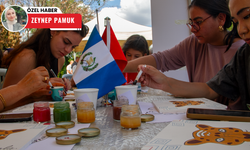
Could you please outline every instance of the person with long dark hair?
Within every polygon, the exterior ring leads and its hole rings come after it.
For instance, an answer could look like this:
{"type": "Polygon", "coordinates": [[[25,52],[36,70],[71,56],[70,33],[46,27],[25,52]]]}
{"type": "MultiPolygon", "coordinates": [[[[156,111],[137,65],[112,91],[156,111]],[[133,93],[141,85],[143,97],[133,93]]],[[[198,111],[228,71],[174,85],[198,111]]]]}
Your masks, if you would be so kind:
{"type": "MultiPolygon", "coordinates": [[[[11,85],[15,84],[21,80],[29,71],[39,66],[44,66],[48,70],[52,69],[55,72],[56,76],[63,66],[65,61],[65,55],[69,54],[76,46],[78,46],[81,41],[86,35],[88,31],[88,27],[82,24],[82,29],[74,31],[75,30],[67,31],[59,31],[47,29],[39,29],[26,41],[16,46],[3,60],[4,65],[8,67],[8,70],[6,74],[4,82],[3,87],[7,87],[11,85]]],[[[66,90],[71,88],[70,83],[66,78],[64,82],[59,78],[52,78],[53,76],[50,72],[50,80],[52,84],[58,82],[64,84],[66,81],[66,90]]],[[[43,95],[50,95],[51,93],[49,89],[45,89],[39,91],[35,97],[43,95]]]]}
{"type": "MultiPolygon", "coordinates": [[[[250,73],[250,0],[229,0],[229,6],[235,27],[238,31],[239,35],[245,42],[245,44],[241,46],[229,63],[224,66],[213,78],[206,83],[198,82],[185,82],[176,80],[168,77],[163,74],[152,66],[147,65],[146,67],[140,64],[139,69],[143,69],[143,73],[140,81],[146,85],[153,88],[160,89],[178,96],[185,97],[204,97],[212,100],[217,98],[221,95],[228,98],[232,100],[229,104],[235,106],[230,109],[239,110],[250,110],[250,79],[249,81],[250,73]]],[[[210,67],[216,67],[215,65],[210,67]]]]}
{"type": "MultiPolygon", "coordinates": [[[[229,9],[227,0],[193,0],[188,8],[190,18],[187,24],[193,34],[188,37],[172,48],[161,52],[155,53],[151,55],[142,57],[128,62],[128,63],[123,72],[133,72],[137,71],[137,66],[140,64],[146,64],[151,65],[159,70],[163,72],[171,70],[175,70],[185,66],[187,70],[190,83],[191,82],[206,82],[212,78],[222,67],[228,63],[235,54],[240,46],[241,46],[245,43],[238,35],[235,25],[230,32],[226,29],[232,26],[232,21],[229,9]]],[[[215,100],[223,104],[228,104],[229,100],[222,97],[220,97],[215,100]]]]}

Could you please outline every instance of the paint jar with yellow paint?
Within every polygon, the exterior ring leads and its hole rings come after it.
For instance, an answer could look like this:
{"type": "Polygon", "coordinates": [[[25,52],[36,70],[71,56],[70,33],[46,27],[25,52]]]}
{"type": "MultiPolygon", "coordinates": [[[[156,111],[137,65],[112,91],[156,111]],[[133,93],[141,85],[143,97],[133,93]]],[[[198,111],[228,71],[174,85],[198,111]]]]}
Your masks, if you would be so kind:
{"type": "Polygon", "coordinates": [[[133,130],[134,129],[138,129],[141,125],[141,113],[139,107],[139,105],[123,105],[122,108],[122,110],[120,118],[120,124],[123,129],[133,130]]]}

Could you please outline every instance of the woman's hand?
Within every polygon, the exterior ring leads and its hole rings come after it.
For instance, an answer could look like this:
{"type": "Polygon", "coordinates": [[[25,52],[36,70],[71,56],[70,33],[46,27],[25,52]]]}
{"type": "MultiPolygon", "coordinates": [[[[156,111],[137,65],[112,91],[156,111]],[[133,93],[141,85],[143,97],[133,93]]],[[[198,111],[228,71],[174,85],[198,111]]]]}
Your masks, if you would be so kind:
{"type": "MultiPolygon", "coordinates": [[[[63,86],[66,92],[67,91],[70,89],[71,89],[71,83],[68,79],[64,78],[58,78],[54,77],[56,78],[51,78],[50,80],[53,86],[63,86]]],[[[64,97],[66,94],[68,93],[64,93],[64,97]]]]}
{"type": "Polygon", "coordinates": [[[71,81],[66,78],[62,78],[64,82],[65,86],[65,90],[67,91],[71,89],[72,88],[71,83],[71,81]]]}
{"type": "Polygon", "coordinates": [[[165,75],[158,70],[152,66],[148,65],[139,65],[138,68],[138,70],[141,70],[141,68],[143,72],[139,80],[141,83],[149,87],[157,89],[161,89],[162,91],[165,82],[167,78],[165,75]]]}
{"type": "Polygon", "coordinates": [[[42,89],[46,89],[48,84],[49,76],[47,69],[44,67],[37,67],[37,68],[32,70],[21,80],[17,83],[17,86],[23,90],[28,95],[37,91],[38,90],[42,89]]]}
{"type": "Polygon", "coordinates": [[[143,72],[141,77],[139,80],[144,84],[152,88],[159,89],[172,94],[175,96],[189,98],[204,97],[212,100],[218,97],[219,95],[209,87],[206,83],[196,82],[190,82],[180,81],[166,76],[155,68],[151,66],[147,65],[145,68],[142,64],[138,67],[139,71],[141,68],[143,72]]]}
{"type": "Polygon", "coordinates": [[[32,70],[21,80],[17,83],[18,88],[23,89],[23,91],[27,96],[30,95],[30,98],[36,99],[38,98],[42,98],[42,96],[44,100],[50,99],[51,92],[48,85],[49,77],[49,75],[47,70],[45,67],[41,66],[42,67],[37,67],[37,68],[32,70]]]}
{"type": "Polygon", "coordinates": [[[53,86],[64,86],[65,89],[66,87],[64,81],[63,82],[62,78],[54,77],[52,78],[50,78],[50,82],[51,82],[53,86]]]}
{"type": "Polygon", "coordinates": [[[70,81],[71,83],[71,87],[76,87],[76,85],[73,79],[73,76],[70,81]]]}

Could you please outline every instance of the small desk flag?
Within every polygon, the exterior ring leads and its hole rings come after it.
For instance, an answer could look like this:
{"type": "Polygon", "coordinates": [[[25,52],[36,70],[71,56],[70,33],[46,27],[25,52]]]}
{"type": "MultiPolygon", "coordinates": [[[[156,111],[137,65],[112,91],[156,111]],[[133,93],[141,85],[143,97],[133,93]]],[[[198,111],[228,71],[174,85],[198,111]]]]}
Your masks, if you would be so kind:
{"type": "MultiPolygon", "coordinates": [[[[117,39],[111,26],[110,24],[110,52],[115,60],[121,71],[123,71],[127,64],[127,61],[122,49],[121,48],[121,47],[117,39]]],[[[107,27],[106,27],[102,36],[103,41],[104,41],[106,45],[107,43],[107,27]]]]}
{"type": "Polygon", "coordinates": [[[78,88],[99,88],[98,97],[99,98],[103,96],[115,88],[115,86],[121,85],[126,82],[126,80],[111,54],[110,53],[107,47],[103,41],[96,27],[94,27],[92,32],[87,43],[79,60],[75,71],[73,76],[73,80],[74,80],[77,87],[78,88]]]}

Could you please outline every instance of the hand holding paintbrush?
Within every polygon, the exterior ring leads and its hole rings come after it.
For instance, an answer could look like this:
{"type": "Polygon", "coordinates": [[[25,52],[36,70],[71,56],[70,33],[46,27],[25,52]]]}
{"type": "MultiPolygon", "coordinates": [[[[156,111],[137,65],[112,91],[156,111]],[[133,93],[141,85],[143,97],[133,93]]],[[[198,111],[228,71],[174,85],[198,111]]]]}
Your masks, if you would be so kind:
{"type": "MultiPolygon", "coordinates": [[[[141,76],[143,71],[141,70],[140,70],[136,77],[136,78],[133,83],[134,86],[135,84],[136,86],[137,82],[141,76]]],[[[146,67],[146,65],[143,66],[146,67]]]]}
{"type": "Polygon", "coordinates": [[[54,88],[51,82],[49,80],[48,84],[49,84],[51,88],[54,88]]]}
{"type": "MultiPolygon", "coordinates": [[[[51,68],[50,71],[53,76],[53,77],[57,77],[55,73],[51,68]]],[[[64,87],[64,93],[67,94],[67,92],[64,87]]],[[[65,83],[63,79],[62,80],[65,86],[65,83]]],[[[50,82],[50,84],[51,84],[51,83],[50,82]]],[[[53,87],[53,86],[52,85],[52,87],[53,87]]]]}

